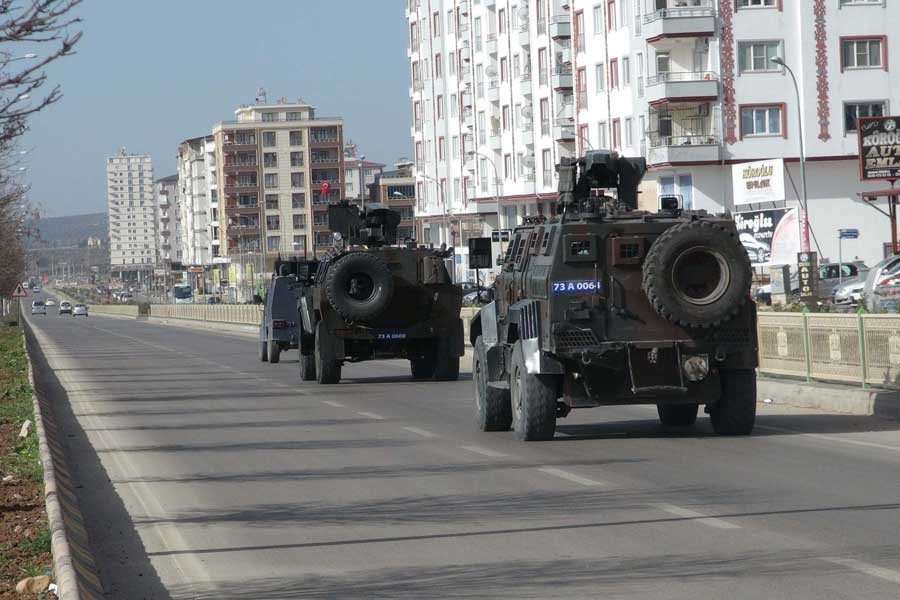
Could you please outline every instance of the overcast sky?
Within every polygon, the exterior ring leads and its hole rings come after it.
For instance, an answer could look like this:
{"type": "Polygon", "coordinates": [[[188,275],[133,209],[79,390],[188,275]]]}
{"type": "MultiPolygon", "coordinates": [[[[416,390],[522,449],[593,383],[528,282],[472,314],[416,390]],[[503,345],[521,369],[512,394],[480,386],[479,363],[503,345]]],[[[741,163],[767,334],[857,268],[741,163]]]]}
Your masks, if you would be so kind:
{"type": "Polygon", "coordinates": [[[253,102],[258,87],[264,87],[270,100],[285,96],[292,100],[301,97],[316,107],[321,116],[342,116],[345,120],[345,139],[352,139],[369,159],[389,164],[411,153],[405,18],[401,0],[85,0],[78,13],[83,17],[84,36],[75,55],[60,62],[49,70],[51,82],[62,85],[63,100],[34,117],[22,148],[34,148],[28,159],[27,181],[32,185],[31,197],[48,217],[106,210],[105,159],[121,148],[153,156],[155,178],[175,173],[176,148],[182,140],[209,133],[217,121],[231,118],[238,104],[253,102]]]}

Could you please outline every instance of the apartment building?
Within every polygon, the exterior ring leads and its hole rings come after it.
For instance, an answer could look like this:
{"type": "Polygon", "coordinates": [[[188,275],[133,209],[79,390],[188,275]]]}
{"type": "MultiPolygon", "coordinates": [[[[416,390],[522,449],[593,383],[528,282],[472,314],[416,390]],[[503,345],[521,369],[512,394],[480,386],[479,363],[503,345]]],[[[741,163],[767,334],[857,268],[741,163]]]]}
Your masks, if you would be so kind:
{"type": "Polygon", "coordinates": [[[236,120],[218,123],[213,129],[216,188],[221,199],[218,203],[219,241],[222,254],[231,257],[251,253],[265,256],[269,266],[277,255],[312,253],[316,245],[323,248],[331,243],[331,234],[328,229],[327,204],[341,199],[344,188],[343,123],[341,118],[316,116],[314,107],[303,102],[292,103],[282,99],[273,104],[261,103],[239,107],[235,112],[236,120]]]}
{"type": "Polygon", "coordinates": [[[148,155],[128,154],[123,147],[115,156],[107,158],[107,187],[109,223],[109,240],[111,271],[122,278],[141,280],[152,270],[157,260],[156,227],[156,206],[154,200],[152,158],[148,155]]]}
{"type": "Polygon", "coordinates": [[[211,221],[210,190],[208,182],[210,168],[207,163],[209,156],[208,147],[213,141],[213,135],[187,139],[179,145],[177,156],[177,174],[179,190],[179,204],[182,227],[182,241],[183,263],[187,266],[205,266],[212,263],[213,250],[211,221]]]}
{"type": "Polygon", "coordinates": [[[175,174],[157,179],[154,183],[153,188],[156,210],[156,238],[158,261],[158,265],[167,271],[173,268],[181,268],[184,257],[184,243],[179,176],[175,174]]]}
{"type": "Polygon", "coordinates": [[[884,183],[859,182],[856,118],[899,110],[900,90],[889,69],[899,61],[887,26],[900,16],[898,5],[882,0],[593,0],[407,0],[412,117],[421,237],[460,245],[467,231],[455,220],[477,215],[489,226],[511,227],[525,214],[555,212],[556,165],[562,156],[580,155],[585,149],[610,148],[647,158],[650,169],[643,186],[642,206],[655,207],[658,195],[679,194],[687,207],[720,212],[733,209],[733,165],[761,159],[784,158],[785,199],[756,208],[796,207],[800,197],[800,120],[807,163],[807,191],[814,246],[825,257],[837,260],[837,228],[859,227],[861,239],[843,250],[872,263],[879,259],[890,234],[886,219],[856,199],[859,191],[886,187],[884,183]],[[781,57],[798,80],[799,105],[789,70],[771,61],[781,57]]]}

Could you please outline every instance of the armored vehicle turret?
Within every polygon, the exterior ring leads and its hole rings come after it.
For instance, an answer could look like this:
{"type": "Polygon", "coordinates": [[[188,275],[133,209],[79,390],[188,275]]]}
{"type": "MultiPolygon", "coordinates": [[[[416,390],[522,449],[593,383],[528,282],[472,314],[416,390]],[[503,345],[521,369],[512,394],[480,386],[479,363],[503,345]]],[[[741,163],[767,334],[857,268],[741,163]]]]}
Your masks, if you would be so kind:
{"type": "Polygon", "coordinates": [[[592,151],[579,160],[564,159],[559,166],[558,214],[550,219],[528,218],[514,232],[495,283],[495,300],[480,310],[472,322],[473,374],[480,429],[487,431],[513,429],[520,440],[542,440],[554,437],[556,420],[575,408],[622,404],[656,404],[661,422],[667,426],[692,426],[703,404],[718,434],[749,434],[755,421],[757,348],[755,305],[750,298],[751,267],[730,216],[682,209],[675,198],[663,198],[661,208],[653,213],[637,209],[638,186],[647,168],[643,158],[624,158],[607,151],[592,151]]]}
{"type": "Polygon", "coordinates": [[[453,254],[453,249],[435,249],[410,242],[397,244],[398,213],[382,205],[369,204],[365,213],[347,202],[329,205],[329,224],[334,236],[334,245],[316,265],[308,285],[301,287],[298,304],[300,316],[300,378],[326,384],[338,383],[343,363],[382,358],[402,358],[410,360],[412,376],[419,379],[456,380],[459,372],[459,360],[464,348],[463,327],[460,315],[462,296],[460,288],[452,283],[444,261],[453,254]]]}

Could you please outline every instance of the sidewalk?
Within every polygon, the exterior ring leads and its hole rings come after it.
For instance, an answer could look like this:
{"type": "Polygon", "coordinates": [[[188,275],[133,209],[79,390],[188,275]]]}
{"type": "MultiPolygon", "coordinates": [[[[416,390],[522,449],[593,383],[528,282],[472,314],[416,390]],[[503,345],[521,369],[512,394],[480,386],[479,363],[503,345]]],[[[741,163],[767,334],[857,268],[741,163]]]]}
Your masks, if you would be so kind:
{"type": "Polygon", "coordinates": [[[766,377],[758,377],[757,392],[758,401],[801,408],[811,408],[826,412],[859,415],[868,415],[892,418],[900,418],[900,391],[878,388],[863,388],[859,386],[842,385],[815,381],[808,383],[804,381],[766,377]]]}

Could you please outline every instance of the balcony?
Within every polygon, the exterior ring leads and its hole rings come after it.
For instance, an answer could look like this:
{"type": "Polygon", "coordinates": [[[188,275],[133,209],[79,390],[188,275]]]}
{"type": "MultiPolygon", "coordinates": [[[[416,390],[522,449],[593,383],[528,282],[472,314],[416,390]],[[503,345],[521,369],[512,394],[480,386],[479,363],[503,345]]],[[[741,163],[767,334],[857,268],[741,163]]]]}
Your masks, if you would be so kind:
{"type": "Polygon", "coordinates": [[[340,157],[337,155],[311,155],[310,162],[314,166],[311,168],[321,168],[328,167],[333,168],[338,167],[341,161],[340,157]]]}
{"type": "Polygon", "coordinates": [[[574,124],[567,123],[565,124],[557,123],[553,129],[553,136],[554,140],[561,143],[574,142],[576,135],[574,124]]]}
{"type": "Polygon", "coordinates": [[[486,40],[486,50],[489,55],[496,56],[498,53],[497,33],[492,33],[487,35],[486,40]]]}
{"type": "Polygon", "coordinates": [[[648,43],[653,43],[667,38],[704,37],[712,36],[716,30],[715,13],[711,5],[682,7],[668,7],[646,14],[644,18],[643,36],[648,43]]]}
{"type": "Polygon", "coordinates": [[[565,120],[571,122],[574,118],[574,98],[572,94],[560,94],[560,108],[556,116],[557,121],[565,120]]]}
{"type": "Polygon", "coordinates": [[[227,235],[229,238],[252,237],[258,237],[260,234],[260,230],[258,226],[248,226],[236,225],[227,227],[227,235]]]}
{"type": "Polygon", "coordinates": [[[488,138],[488,142],[491,149],[495,151],[500,151],[502,147],[502,135],[500,129],[493,129],[490,133],[488,138]]]}
{"type": "Polygon", "coordinates": [[[468,108],[473,106],[473,97],[471,92],[467,91],[462,91],[461,96],[462,106],[468,108]]]}
{"type": "Polygon", "coordinates": [[[648,103],[652,105],[670,102],[703,102],[717,99],[719,94],[718,78],[716,74],[711,72],[669,72],[667,73],[660,73],[647,79],[646,91],[648,103]]]}
{"type": "Polygon", "coordinates": [[[489,81],[487,92],[487,97],[489,101],[496,104],[500,102],[500,90],[499,83],[496,79],[489,81]]]}
{"type": "Polygon", "coordinates": [[[554,90],[571,90],[573,87],[573,78],[571,65],[559,65],[553,69],[551,76],[551,83],[554,90]]]}
{"type": "Polygon", "coordinates": [[[519,45],[525,48],[530,47],[531,43],[531,38],[528,19],[520,21],[520,26],[518,36],[519,45]]]}
{"type": "Polygon", "coordinates": [[[520,130],[520,138],[522,142],[527,146],[534,146],[534,135],[533,128],[530,123],[526,126],[523,126],[520,130]]]}
{"type": "Polygon", "coordinates": [[[491,9],[495,8],[496,4],[496,0],[480,0],[480,4],[484,7],[490,9],[491,9]]]}
{"type": "Polygon", "coordinates": [[[250,161],[236,161],[230,162],[226,161],[223,165],[223,172],[230,173],[243,169],[250,168],[255,168],[258,166],[258,162],[255,160],[250,161]]]}
{"type": "Polygon", "coordinates": [[[650,165],[666,165],[682,163],[715,162],[721,160],[721,139],[716,135],[699,135],[665,136],[651,135],[647,160],[650,165]]]}
{"type": "Polygon", "coordinates": [[[530,72],[526,72],[521,75],[520,80],[520,90],[523,95],[530,97],[532,94],[532,75],[530,72]]]}
{"type": "Polygon", "coordinates": [[[566,39],[571,38],[572,31],[570,15],[556,15],[550,19],[549,28],[549,34],[552,39],[566,39]]]}
{"type": "Polygon", "coordinates": [[[556,47],[558,59],[560,64],[571,64],[572,60],[571,43],[571,39],[561,39],[557,41],[556,47]]]}
{"type": "Polygon", "coordinates": [[[339,138],[336,134],[332,136],[310,136],[309,141],[310,147],[325,146],[333,146],[339,144],[339,138]]]}

